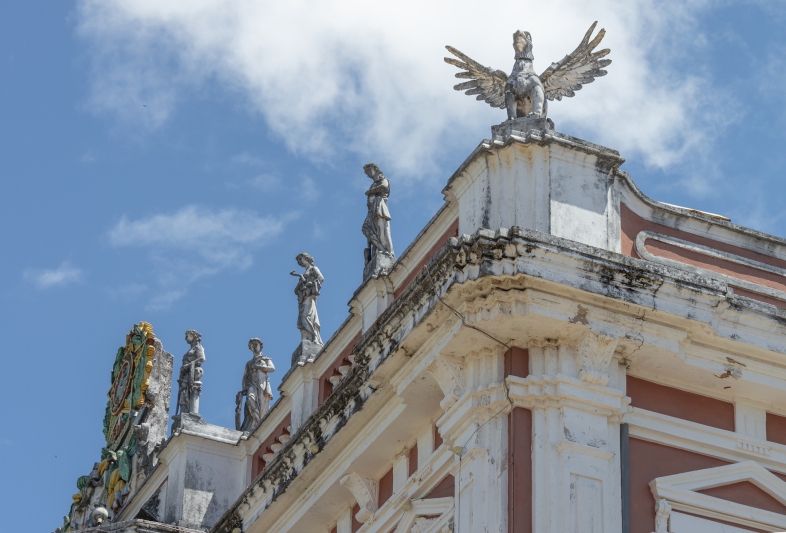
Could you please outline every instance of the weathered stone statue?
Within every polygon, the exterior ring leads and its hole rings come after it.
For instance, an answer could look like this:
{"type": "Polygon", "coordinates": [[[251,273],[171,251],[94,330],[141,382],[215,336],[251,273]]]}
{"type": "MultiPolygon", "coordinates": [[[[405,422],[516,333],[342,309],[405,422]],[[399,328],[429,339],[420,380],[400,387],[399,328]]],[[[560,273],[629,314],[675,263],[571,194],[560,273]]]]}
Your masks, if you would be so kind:
{"type": "Polygon", "coordinates": [[[365,173],[372,180],[372,184],[366,192],[368,212],[362,226],[362,232],[367,239],[368,246],[364,251],[365,259],[364,278],[371,276],[377,277],[388,273],[395,260],[390,227],[391,218],[387,203],[390,192],[389,182],[375,163],[368,163],[363,168],[365,173]]]}
{"type": "Polygon", "coordinates": [[[585,84],[591,83],[595,78],[608,74],[603,68],[610,64],[611,60],[601,59],[610,53],[609,49],[592,52],[605,36],[605,30],[601,29],[593,40],[589,40],[598,22],[594,22],[577,48],[557,63],[553,63],[538,77],[533,68],[532,38],[528,32],[517,31],[513,36],[513,45],[515,53],[513,70],[509,76],[502,71],[483,66],[451,46],[445,47],[462,61],[445,57],[446,62],[462,69],[455,77],[471,80],[453,86],[455,90],[466,90],[466,95],[477,95],[476,99],[486,101],[490,106],[507,109],[509,121],[523,117],[534,119],[545,119],[547,114],[547,100],[560,100],[564,97],[571,97],[585,84]]]}
{"type": "Polygon", "coordinates": [[[199,398],[201,394],[202,386],[201,378],[203,374],[201,366],[205,360],[204,350],[201,344],[201,334],[194,330],[188,330],[185,334],[185,340],[190,346],[190,348],[183,357],[178,383],[179,388],[178,395],[178,403],[176,416],[179,414],[192,414],[198,416],[199,398]]]}
{"type": "Polygon", "coordinates": [[[248,346],[253,355],[251,360],[246,363],[242,383],[242,390],[237,393],[236,400],[236,429],[240,431],[253,431],[259,424],[269,408],[269,403],[272,398],[272,390],[268,374],[275,371],[275,367],[271,359],[263,355],[262,351],[263,345],[262,341],[256,337],[249,340],[248,346]],[[241,407],[243,396],[245,396],[244,418],[241,424],[240,417],[241,407]]]}
{"type": "Polygon", "coordinates": [[[294,291],[298,299],[298,313],[297,326],[301,334],[301,344],[293,355],[293,365],[299,360],[304,361],[315,357],[323,345],[320,333],[320,325],[316,304],[324,278],[314,263],[314,259],[308,253],[301,253],[297,255],[296,260],[301,267],[305,269],[303,275],[293,271],[289,274],[298,277],[299,279],[294,291]]]}

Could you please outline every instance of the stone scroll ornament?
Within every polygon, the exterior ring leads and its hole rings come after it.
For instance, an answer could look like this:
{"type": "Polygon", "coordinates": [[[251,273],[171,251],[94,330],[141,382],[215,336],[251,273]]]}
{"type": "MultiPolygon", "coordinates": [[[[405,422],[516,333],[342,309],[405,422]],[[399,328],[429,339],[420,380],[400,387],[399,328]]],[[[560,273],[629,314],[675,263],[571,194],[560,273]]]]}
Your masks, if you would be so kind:
{"type": "Polygon", "coordinates": [[[156,341],[152,326],[144,321],[134,326],[126,336],[126,344],[118,349],[111,374],[111,382],[103,426],[106,445],[102,450],[101,461],[95,464],[89,475],[80,477],[77,481],[78,492],[73,495],[73,503],[61,529],[64,533],[98,526],[112,513],[116,513],[122,508],[129,493],[133,460],[137,452],[137,433],[132,428],[142,423],[147,413],[146,394],[152,369],[156,341]]]}
{"type": "Polygon", "coordinates": [[[275,371],[275,367],[271,359],[262,354],[263,342],[256,337],[249,340],[248,346],[253,355],[251,360],[246,363],[242,383],[242,390],[236,394],[236,405],[235,422],[237,430],[249,432],[255,429],[269,409],[269,404],[273,397],[268,374],[275,371]],[[245,405],[242,409],[243,397],[245,397],[245,405]],[[244,415],[241,423],[241,408],[244,415]]]}
{"type": "Polygon", "coordinates": [[[456,77],[470,80],[453,86],[456,91],[464,91],[468,95],[476,95],[476,99],[484,101],[493,107],[506,109],[510,120],[523,117],[545,119],[547,115],[547,102],[573,96],[584,85],[591,83],[595,78],[608,74],[603,68],[610,64],[611,60],[603,58],[610,53],[609,48],[593,52],[605,35],[605,30],[601,29],[593,40],[589,40],[598,22],[594,22],[577,48],[559,62],[553,63],[538,77],[533,67],[533,46],[530,32],[517,31],[513,36],[514,64],[511,74],[482,65],[451,46],[445,47],[459,60],[446,57],[444,61],[461,69],[456,77]]]}

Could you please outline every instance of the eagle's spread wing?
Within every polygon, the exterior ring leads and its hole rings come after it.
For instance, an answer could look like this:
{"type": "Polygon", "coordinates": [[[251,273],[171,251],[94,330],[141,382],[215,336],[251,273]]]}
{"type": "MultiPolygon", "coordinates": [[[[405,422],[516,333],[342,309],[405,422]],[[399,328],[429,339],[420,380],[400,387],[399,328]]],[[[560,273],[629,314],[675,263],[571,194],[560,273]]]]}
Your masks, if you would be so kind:
{"type": "Polygon", "coordinates": [[[557,63],[554,63],[539,76],[544,87],[545,97],[549,100],[560,100],[564,97],[571,97],[586,84],[593,82],[596,77],[605,76],[608,72],[602,69],[612,62],[607,59],[601,59],[610,53],[610,49],[604,49],[596,52],[592,51],[601,41],[605,34],[605,30],[601,29],[593,40],[589,40],[597,24],[597,21],[592,24],[578,47],[570,54],[557,63]]]}
{"type": "Polygon", "coordinates": [[[446,46],[447,50],[460,59],[461,61],[448,57],[444,58],[445,62],[454,65],[463,71],[455,74],[456,78],[467,78],[471,80],[453,86],[456,91],[466,90],[465,95],[477,95],[475,99],[484,101],[493,107],[505,108],[505,86],[507,79],[507,74],[499,70],[495,70],[481,65],[458,50],[450,46],[446,46]]]}

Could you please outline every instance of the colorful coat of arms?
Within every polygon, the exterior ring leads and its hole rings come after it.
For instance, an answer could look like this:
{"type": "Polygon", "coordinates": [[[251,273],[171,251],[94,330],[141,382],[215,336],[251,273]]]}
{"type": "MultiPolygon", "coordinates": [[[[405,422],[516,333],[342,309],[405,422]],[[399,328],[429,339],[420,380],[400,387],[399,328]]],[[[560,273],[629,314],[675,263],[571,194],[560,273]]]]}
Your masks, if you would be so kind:
{"type": "Polygon", "coordinates": [[[63,532],[76,531],[100,524],[103,520],[116,514],[122,507],[132,489],[132,474],[140,467],[137,447],[139,430],[147,417],[151,398],[146,397],[156,352],[156,340],[151,324],[144,322],[135,325],[126,336],[126,344],[118,349],[111,374],[111,381],[103,427],[106,444],[101,453],[101,461],[95,464],[90,475],[80,477],[77,481],[78,492],[73,495],[73,502],[68,516],[64,518],[63,532]]]}

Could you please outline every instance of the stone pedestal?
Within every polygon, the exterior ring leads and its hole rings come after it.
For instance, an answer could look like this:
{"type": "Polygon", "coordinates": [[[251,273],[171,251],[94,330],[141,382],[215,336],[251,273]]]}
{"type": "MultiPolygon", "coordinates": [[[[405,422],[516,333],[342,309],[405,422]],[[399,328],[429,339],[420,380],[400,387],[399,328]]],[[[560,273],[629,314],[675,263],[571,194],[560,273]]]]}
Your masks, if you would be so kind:
{"type": "Polygon", "coordinates": [[[185,413],[179,416],[179,427],[174,431],[164,451],[164,457],[167,467],[167,479],[159,496],[163,520],[167,524],[204,531],[210,529],[242,492],[248,484],[245,451],[238,445],[243,432],[206,423],[199,415],[185,413]]]}
{"type": "Polygon", "coordinates": [[[471,235],[481,228],[491,229],[519,227],[538,231],[607,250],[619,252],[621,239],[619,231],[619,200],[613,189],[612,171],[625,161],[615,151],[553,131],[547,119],[523,119],[505,122],[492,128],[493,140],[483,142],[450,179],[443,191],[447,200],[459,206],[459,235],[471,235]]]}
{"type": "Polygon", "coordinates": [[[174,434],[177,430],[188,429],[192,429],[207,425],[206,421],[197,413],[181,413],[171,418],[173,419],[172,431],[174,434]]]}
{"type": "Polygon", "coordinates": [[[292,366],[297,365],[303,365],[308,362],[313,362],[316,358],[318,354],[322,349],[324,345],[306,340],[302,340],[297,349],[292,353],[292,366]]]}
{"type": "Polygon", "coordinates": [[[511,136],[524,137],[531,131],[546,132],[554,132],[554,124],[552,120],[547,118],[524,117],[506,121],[498,125],[492,126],[492,139],[496,141],[504,141],[511,136]]]}
{"type": "Polygon", "coordinates": [[[387,275],[391,269],[396,260],[397,259],[393,256],[384,252],[376,252],[371,258],[364,268],[364,280],[370,277],[377,278],[377,277],[387,275]]]}

